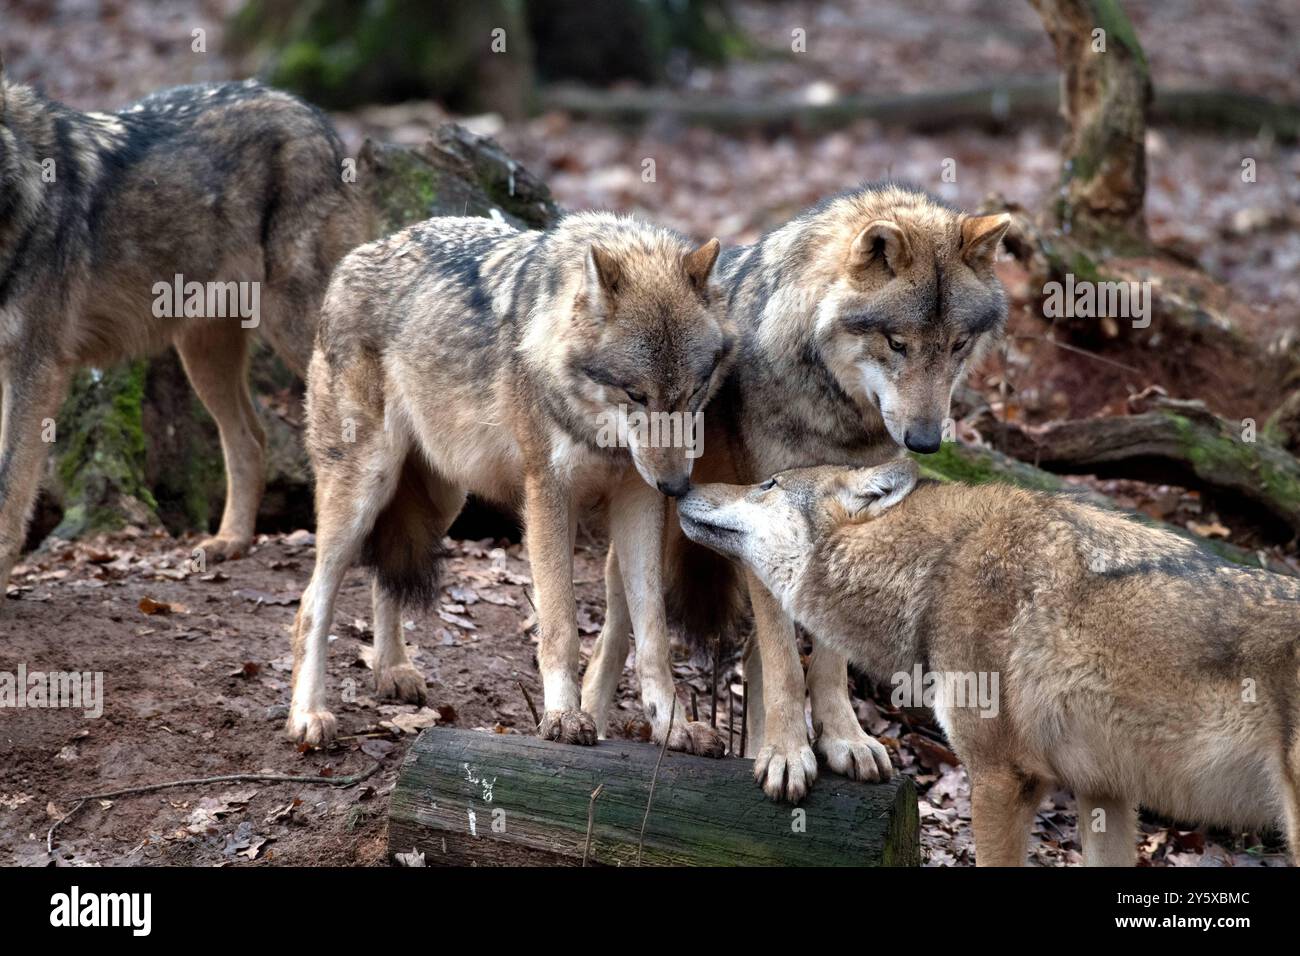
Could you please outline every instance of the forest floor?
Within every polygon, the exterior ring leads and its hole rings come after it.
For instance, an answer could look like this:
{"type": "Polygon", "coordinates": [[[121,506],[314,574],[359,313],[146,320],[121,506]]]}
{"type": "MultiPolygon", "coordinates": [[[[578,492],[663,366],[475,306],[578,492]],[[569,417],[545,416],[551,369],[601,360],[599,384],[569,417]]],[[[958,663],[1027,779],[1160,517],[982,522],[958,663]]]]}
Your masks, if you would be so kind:
{"type": "MultiPolygon", "coordinates": [[[[289,699],[288,628],[315,558],[307,532],[265,537],[251,556],[195,574],[185,568],[192,543],[141,532],[50,548],[26,558],[0,611],[0,669],[95,671],[104,674],[105,711],[98,720],[67,709],[0,712],[0,863],[228,865],[384,863],[387,799],[413,730],[432,721],[495,732],[529,732],[532,721],[521,685],[540,698],[526,589],[528,566],[510,541],[456,542],[439,607],[412,615],[408,633],[430,685],[426,709],[374,701],[361,651],[368,644],[369,592],[363,573],[352,572],[342,594],[329,661],[329,689],[346,739],[331,750],[300,752],[280,732],[289,699]],[[357,787],[232,782],[89,802],[57,830],[53,856],[46,850],[49,828],[87,793],[186,778],[253,772],[349,776],[377,764],[379,770],[357,787]]],[[[998,135],[961,128],[921,136],[863,121],[827,134],[745,135],[651,123],[640,129],[615,128],[553,113],[515,124],[492,117],[457,118],[496,136],[549,185],[562,206],[614,208],[651,217],[700,238],[747,242],[822,196],[885,175],[910,179],[961,205],[976,206],[994,192],[1035,208],[1058,179],[1058,129],[1039,123],[998,135]],[[945,158],[956,159],[956,182],[939,180],[945,158]],[[641,179],[645,157],[657,160],[655,182],[641,179]]],[[[678,91],[760,96],[803,90],[810,95],[954,88],[995,77],[1055,76],[1052,49],[1028,4],[985,0],[836,0],[826,3],[738,3],[742,26],[767,47],[786,50],[791,27],[808,29],[809,54],[765,57],[679,78],[678,91]]],[[[1255,138],[1154,129],[1148,134],[1148,215],[1154,239],[1192,256],[1273,320],[1261,333],[1283,332],[1300,310],[1300,149],[1255,138]],[[1240,181],[1245,156],[1258,160],[1257,181],[1240,181]]],[[[8,73],[80,108],[113,108],[161,87],[244,75],[220,52],[223,24],[239,0],[185,0],[159,5],[113,0],[18,1],[5,7],[4,51],[8,73]],[[207,53],[190,49],[195,27],[207,29],[207,53]]],[[[1286,0],[1254,0],[1230,13],[1209,0],[1125,3],[1148,50],[1156,83],[1223,87],[1300,99],[1300,42],[1286,0]]],[[[1104,411],[1151,384],[1142,374],[1045,345],[1018,267],[999,267],[1012,295],[1011,344],[972,375],[971,386],[1000,413],[1032,421],[1104,411]]],[[[883,740],[922,794],[923,857],[930,866],[971,864],[969,781],[924,713],[892,709],[886,691],[856,698],[863,725],[883,740]]],[[[1148,818],[1142,824],[1140,859],[1153,865],[1250,865],[1282,863],[1275,843],[1148,818]]],[[[1187,489],[1081,478],[1126,505],[1176,523],[1222,528],[1231,540],[1295,562],[1296,543],[1260,540],[1259,530],[1210,511],[1187,489]]],[[[432,103],[364,109],[336,117],[350,147],[367,134],[417,144],[445,114],[432,103]]],[[[1035,821],[1032,855],[1042,866],[1079,862],[1074,801],[1061,792],[1047,797],[1035,821]]],[[[602,544],[586,538],[576,557],[585,655],[603,617],[602,544]]],[[[645,733],[630,662],[620,686],[616,736],[645,733]]],[[[677,650],[680,693],[708,701],[712,675],[677,650]]],[[[721,685],[740,695],[735,654],[726,660],[721,685]]],[[[1197,396],[1223,411],[1234,396],[1218,394],[1197,396]]]]}

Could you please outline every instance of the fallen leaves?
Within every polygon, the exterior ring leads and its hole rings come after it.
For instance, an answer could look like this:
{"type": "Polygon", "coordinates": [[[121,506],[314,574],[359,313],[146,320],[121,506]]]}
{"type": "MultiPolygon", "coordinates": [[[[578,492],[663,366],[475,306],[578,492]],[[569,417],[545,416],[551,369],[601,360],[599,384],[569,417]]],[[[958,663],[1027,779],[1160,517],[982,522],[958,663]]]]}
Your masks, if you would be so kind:
{"type": "Polygon", "coordinates": [[[187,606],[176,602],[161,601],[144,595],[139,601],[138,606],[140,611],[147,615],[189,614],[190,610],[187,606]]]}

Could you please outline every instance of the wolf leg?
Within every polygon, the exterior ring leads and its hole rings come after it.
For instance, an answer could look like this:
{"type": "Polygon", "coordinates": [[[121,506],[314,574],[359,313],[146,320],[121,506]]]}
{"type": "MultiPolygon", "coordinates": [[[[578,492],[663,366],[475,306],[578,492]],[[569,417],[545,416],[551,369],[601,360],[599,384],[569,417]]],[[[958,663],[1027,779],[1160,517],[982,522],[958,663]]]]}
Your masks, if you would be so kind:
{"type": "Polygon", "coordinates": [[[1126,867],[1136,865],[1136,808],[1121,799],[1080,793],[1076,795],[1078,807],[1078,831],[1083,850],[1084,863],[1088,866],[1126,867]]]}
{"type": "Polygon", "coordinates": [[[1281,763],[1279,786],[1284,807],[1284,821],[1291,866],[1300,866],[1300,737],[1293,737],[1289,753],[1284,753],[1281,763]]]}
{"type": "Polygon", "coordinates": [[[747,702],[744,713],[744,732],[746,737],[743,756],[747,758],[754,759],[761,748],[764,737],[765,723],[762,668],[760,655],[757,648],[757,641],[752,639],[747,642],[743,656],[743,669],[747,702]]]}
{"type": "Polygon", "coordinates": [[[16,356],[0,370],[0,395],[2,402],[0,413],[0,603],[24,543],[27,526],[38,492],[41,472],[47,451],[47,436],[57,441],[57,433],[45,434],[47,425],[53,422],[66,395],[70,372],[51,360],[24,360],[24,356],[16,356]]]}
{"type": "Polygon", "coordinates": [[[400,617],[404,600],[422,604],[437,597],[442,556],[441,539],[463,506],[466,496],[462,490],[434,474],[418,451],[407,454],[390,501],[376,520],[368,542],[366,559],[376,571],[371,593],[374,619],[374,677],[378,695],[414,703],[426,701],[425,679],[407,655],[400,617]]]}
{"type": "Polygon", "coordinates": [[[597,640],[583,680],[581,704],[582,710],[593,715],[599,739],[607,737],[609,713],[627,657],[632,624],[623,587],[616,548],[611,544],[608,550],[605,569],[606,609],[605,621],[597,640]]]}
{"type": "Polygon", "coordinates": [[[617,550],[624,591],[630,612],[636,646],[636,664],[644,709],[652,725],[654,742],[662,743],[667,734],[669,748],[717,758],[725,754],[724,738],[705,722],[689,720],[677,696],[672,671],[662,577],[662,543],[667,500],[631,471],[616,491],[610,506],[610,545],[617,550]]]}
{"type": "MultiPolygon", "coordinates": [[[[318,747],[334,740],[337,721],[326,705],[325,681],[328,638],[336,597],[346,572],[360,554],[363,543],[392,494],[401,462],[388,460],[381,438],[372,448],[354,451],[356,467],[346,472],[322,466],[318,459],[316,502],[317,509],[316,560],[310,581],[304,593],[293,627],[293,690],[286,731],[292,740],[318,747]]],[[[382,622],[375,622],[377,636],[382,622]]]]}
{"type": "Polygon", "coordinates": [[[540,737],[568,743],[590,745],[597,741],[596,726],[590,714],[580,709],[580,692],[577,676],[579,670],[580,644],[576,619],[576,602],[573,579],[573,549],[576,526],[568,489],[547,472],[529,474],[525,480],[525,525],[530,566],[535,589],[540,637],[538,656],[543,685],[544,713],[538,729],[540,737]]]}
{"type": "Polygon", "coordinates": [[[374,642],[373,670],[376,692],[380,698],[389,698],[422,705],[427,699],[425,678],[408,657],[402,630],[400,600],[386,589],[377,578],[372,583],[372,599],[374,642]]]}
{"type": "Polygon", "coordinates": [[[763,688],[761,700],[764,711],[764,735],[755,762],[754,777],[770,798],[778,800],[783,798],[796,803],[805,795],[816,777],[817,765],[814,753],[809,743],[804,713],[805,685],[793,624],[767,589],[752,573],[747,571],[747,582],[755,619],[754,639],[761,659],[763,688]]]}
{"type": "Polygon", "coordinates": [[[1044,789],[1042,782],[1005,767],[983,769],[968,765],[972,784],[972,822],[977,866],[1023,866],[1027,864],[1027,842],[1031,823],[1044,789]]]}
{"type": "Polygon", "coordinates": [[[248,389],[249,332],[233,320],[209,322],[186,331],[175,344],[192,386],[218,426],[226,471],[226,498],[220,525],[216,535],[205,540],[199,546],[207,556],[219,561],[244,555],[252,543],[257,512],[265,485],[264,460],[265,437],[248,389]]]}
{"type": "Polygon", "coordinates": [[[891,779],[892,769],[889,754],[885,747],[860,727],[848,690],[847,659],[814,639],[812,653],[807,674],[807,686],[810,698],[816,750],[825,757],[831,770],[850,778],[872,782],[891,779]]]}

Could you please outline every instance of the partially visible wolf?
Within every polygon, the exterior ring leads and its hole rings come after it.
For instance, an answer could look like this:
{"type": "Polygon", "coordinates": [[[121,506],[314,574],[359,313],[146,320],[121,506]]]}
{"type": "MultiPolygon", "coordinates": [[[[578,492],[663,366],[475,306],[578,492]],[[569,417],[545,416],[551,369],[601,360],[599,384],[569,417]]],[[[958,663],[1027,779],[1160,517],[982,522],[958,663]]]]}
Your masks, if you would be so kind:
{"type": "Polygon", "coordinates": [[[245,379],[253,325],[293,370],[304,373],[313,342],[314,324],[331,269],[347,250],[371,237],[368,207],[343,179],[343,148],[323,114],[289,95],[249,82],[179,88],[155,94],[118,113],[81,113],[49,101],[28,87],[6,81],[0,63],[0,382],[3,386],[3,427],[0,431],[0,595],[20,551],[46,451],[46,421],[56,419],[72,373],[79,367],[108,365],[175,345],[194,388],[219,427],[227,473],[226,505],[217,535],[201,544],[214,559],[238,555],[250,544],[263,483],[263,436],[245,379]],[[159,302],[159,288],[174,289],[180,275],[182,285],[257,283],[258,314],[218,317],[193,307],[185,318],[185,303],[159,302]]]}
{"type": "MultiPolygon", "coordinates": [[[[335,736],[335,721],[325,701],[325,658],[335,596],[348,566],[358,559],[374,568],[375,677],[379,693],[416,702],[424,697],[424,679],[406,657],[400,624],[402,605],[436,596],[439,542],[469,493],[522,510],[535,590],[545,708],[539,734],[569,743],[594,744],[596,725],[579,707],[579,648],[573,578],[574,530],[579,509],[596,506],[608,512],[611,539],[619,545],[620,604],[610,608],[608,626],[632,626],[638,646],[667,646],[660,549],[668,495],[686,491],[697,444],[653,442],[629,423],[635,413],[695,419],[727,372],[735,339],[711,277],[720,247],[715,239],[696,249],[676,234],[625,218],[588,212],[568,217],[549,232],[523,232],[486,219],[436,218],[354,251],[337,269],[326,296],[308,382],[308,445],[317,478],[317,561],[294,625],[294,689],[287,729],[292,738],[316,745],[335,736]]],[[[687,721],[677,700],[667,655],[638,654],[642,697],[657,740],[673,725],[670,747],[721,756],[722,740],[708,724],[687,721]]]]}
{"type": "Polygon", "coordinates": [[[700,485],[678,503],[682,527],[691,539],[743,561],[794,619],[879,680],[906,680],[916,665],[935,676],[933,709],[970,773],[977,864],[1024,865],[1029,828],[1046,785],[1059,782],[1076,793],[1085,861],[1091,865],[1132,865],[1138,803],[1175,818],[1240,827],[1283,826],[1294,859],[1300,851],[1300,580],[1226,563],[1185,538],[1073,500],[1006,487],[917,482],[914,462],[900,461],[868,469],[814,468],[780,473],[758,486],[700,485]],[[1001,691],[991,709],[962,692],[980,674],[1001,691]]]}
{"type": "MultiPolygon", "coordinates": [[[[992,267],[1009,216],[967,216],[915,188],[882,183],[827,200],[750,246],[728,251],[719,266],[719,280],[741,337],[735,369],[706,415],[705,448],[696,475],[704,481],[754,482],[784,468],[818,464],[872,465],[897,456],[903,447],[927,454],[939,448],[952,390],[966,370],[999,335],[1005,322],[1004,293],[992,267]]],[[[689,635],[711,637],[733,628],[747,587],[755,618],[755,637],[745,663],[751,692],[763,706],[750,708],[751,740],[756,742],[755,775],[770,797],[799,800],[818,771],[804,716],[804,679],[792,624],[752,574],[743,584],[727,562],[688,542],[670,525],[665,574],[671,606],[689,635]]],[[[818,749],[834,771],[870,781],[890,776],[887,750],[861,729],[850,701],[844,658],[817,644],[806,674],[818,749]]],[[[601,727],[628,651],[624,628],[604,630],[584,681],[583,703],[601,727]]],[[[618,608],[617,575],[607,574],[608,605],[618,608]]],[[[616,542],[611,567],[624,557],[616,542]]]]}

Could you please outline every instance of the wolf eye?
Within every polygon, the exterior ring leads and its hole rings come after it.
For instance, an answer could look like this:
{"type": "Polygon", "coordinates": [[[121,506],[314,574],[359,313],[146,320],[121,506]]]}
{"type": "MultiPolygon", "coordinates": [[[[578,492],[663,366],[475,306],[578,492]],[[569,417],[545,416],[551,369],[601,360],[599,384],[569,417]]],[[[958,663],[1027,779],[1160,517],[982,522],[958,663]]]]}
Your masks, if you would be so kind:
{"type": "Polygon", "coordinates": [[[952,345],[952,352],[955,354],[963,350],[968,343],[969,339],[961,339],[952,345]]]}
{"type": "Polygon", "coordinates": [[[645,394],[628,389],[624,389],[625,393],[630,401],[634,404],[645,406],[647,400],[645,394]]]}
{"type": "Polygon", "coordinates": [[[902,355],[906,353],[906,344],[896,339],[892,336],[886,334],[887,342],[891,350],[902,355]]]}
{"type": "Polygon", "coordinates": [[[777,481],[775,477],[773,477],[759,485],[759,491],[767,491],[777,486],[777,481]]]}

